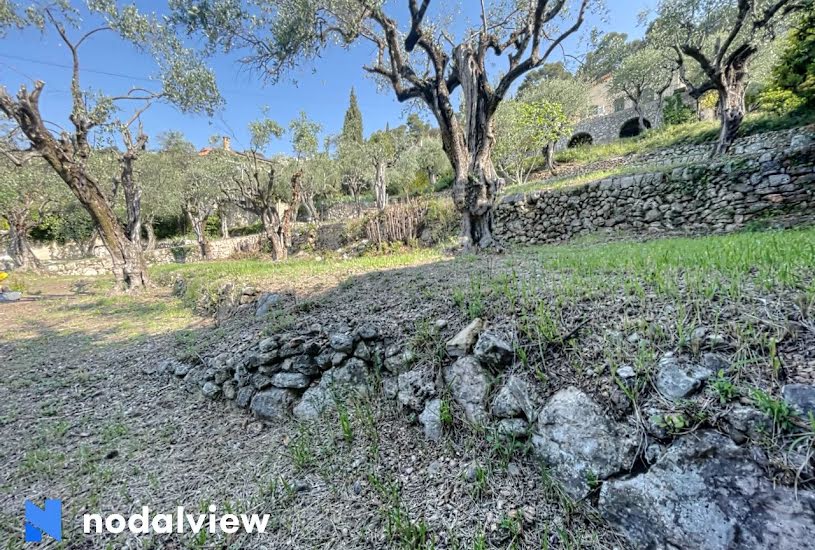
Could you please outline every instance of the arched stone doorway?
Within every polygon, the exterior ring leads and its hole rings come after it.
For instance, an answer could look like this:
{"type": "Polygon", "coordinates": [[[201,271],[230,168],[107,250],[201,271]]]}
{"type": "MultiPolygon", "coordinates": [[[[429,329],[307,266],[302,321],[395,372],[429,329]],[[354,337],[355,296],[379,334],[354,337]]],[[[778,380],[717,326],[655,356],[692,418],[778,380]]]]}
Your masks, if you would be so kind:
{"type": "Polygon", "coordinates": [[[568,148],[572,148],[581,146],[590,145],[593,143],[593,139],[591,135],[585,132],[580,132],[573,135],[567,144],[568,148]]]}
{"type": "MultiPolygon", "coordinates": [[[[619,136],[621,138],[627,138],[634,137],[640,134],[639,122],[639,118],[631,118],[622,125],[620,129],[619,136]]],[[[644,125],[646,129],[651,128],[651,124],[648,119],[644,119],[644,125]]]]}

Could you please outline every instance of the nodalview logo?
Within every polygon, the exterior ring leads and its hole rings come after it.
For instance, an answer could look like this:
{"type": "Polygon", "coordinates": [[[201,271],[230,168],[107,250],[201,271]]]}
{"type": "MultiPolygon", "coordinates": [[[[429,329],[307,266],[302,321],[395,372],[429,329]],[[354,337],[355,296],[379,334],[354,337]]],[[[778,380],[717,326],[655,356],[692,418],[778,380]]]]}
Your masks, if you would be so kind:
{"type": "Polygon", "coordinates": [[[25,500],[25,542],[41,542],[44,534],[49,536],[58,541],[62,541],[62,502],[58,499],[46,499],[44,508],[41,508],[29,500],[25,500]]]}

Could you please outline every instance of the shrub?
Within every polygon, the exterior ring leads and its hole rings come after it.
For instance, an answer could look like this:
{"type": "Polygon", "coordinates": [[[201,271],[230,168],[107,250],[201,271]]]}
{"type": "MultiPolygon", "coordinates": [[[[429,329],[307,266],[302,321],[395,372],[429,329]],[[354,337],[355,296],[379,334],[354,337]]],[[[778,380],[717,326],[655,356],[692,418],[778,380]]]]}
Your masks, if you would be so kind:
{"type": "Polygon", "coordinates": [[[761,110],[781,116],[787,115],[795,111],[804,105],[805,100],[792,91],[778,88],[773,88],[759,94],[758,103],[761,110]]]}
{"type": "Polygon", "coordinates": [[[668,126],[684,124],[694,121],[696,117],[694,110],[685,104],[682,100],[681,96],[677,95],[673,95],[665,100],[663,108],[663,118],[664,124],[668,126]]]}

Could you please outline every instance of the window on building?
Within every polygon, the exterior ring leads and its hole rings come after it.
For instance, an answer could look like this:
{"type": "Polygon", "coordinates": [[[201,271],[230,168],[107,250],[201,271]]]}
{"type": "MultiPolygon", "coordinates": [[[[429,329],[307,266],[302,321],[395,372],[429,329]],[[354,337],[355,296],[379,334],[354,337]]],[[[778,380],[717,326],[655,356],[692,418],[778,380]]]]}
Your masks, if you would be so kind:
{"type": "Polygon", "coordinates": [[[619,98],[614,101],[614,109],[616,113],[625,109],[625,98],[619,98]]]}

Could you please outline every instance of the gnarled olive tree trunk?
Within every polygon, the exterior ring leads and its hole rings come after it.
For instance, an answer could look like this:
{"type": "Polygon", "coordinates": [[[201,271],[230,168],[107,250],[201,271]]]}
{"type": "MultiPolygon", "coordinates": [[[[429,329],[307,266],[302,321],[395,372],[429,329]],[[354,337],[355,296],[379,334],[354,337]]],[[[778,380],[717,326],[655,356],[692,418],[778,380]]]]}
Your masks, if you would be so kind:
{"type": "Polygon", "coordinates": [[[746,112],[745,102],[746,82],[747,75],[744,65],[735,64],[726,68],[717,86],[719,111],[721,126],[719,139],[713,155],[719,155],[727,152],[735,139],[746,112]]]}
{"type": "Polygon", "coordinates": [[[209,211],[200,208],[196,205],[188,203],[185,207],[186,214],[194,232],[201,256],[205,260],[210,259],[210,248],[206,232],[206,221],[209,216],[209,211]]]}
{"type": "Polygon", "coordinates": [[[489,95],[482,92],[490,86],[470,46],[460,46],[454,51],[464,99],[465,113],[464,129],[460,124],[449,103],[436,113],[439,119],[444,148],[454,169],[455,179],[452,192],[454,204],[461,214],[461,237],[464,248],[476,247],[485,248],[494,244],[492,233],[493,217],[492,211],[498,192],[504,183],[495,170],[491,157],[495,141],[493,129],[493,118],[498,103],[489,95]]]}
{"type": "Polygon", "coordinates": [[[41,264],[34,254],[28,240],[28,232],[32,225],[28,218],[27,212],[19,211],[21,212],[10,212],[3,215],[9,226],[9,238],[8,253],[11,257],[14,263],[15,268],[19,270],[35,270],[40,268],[41,264]]]}

